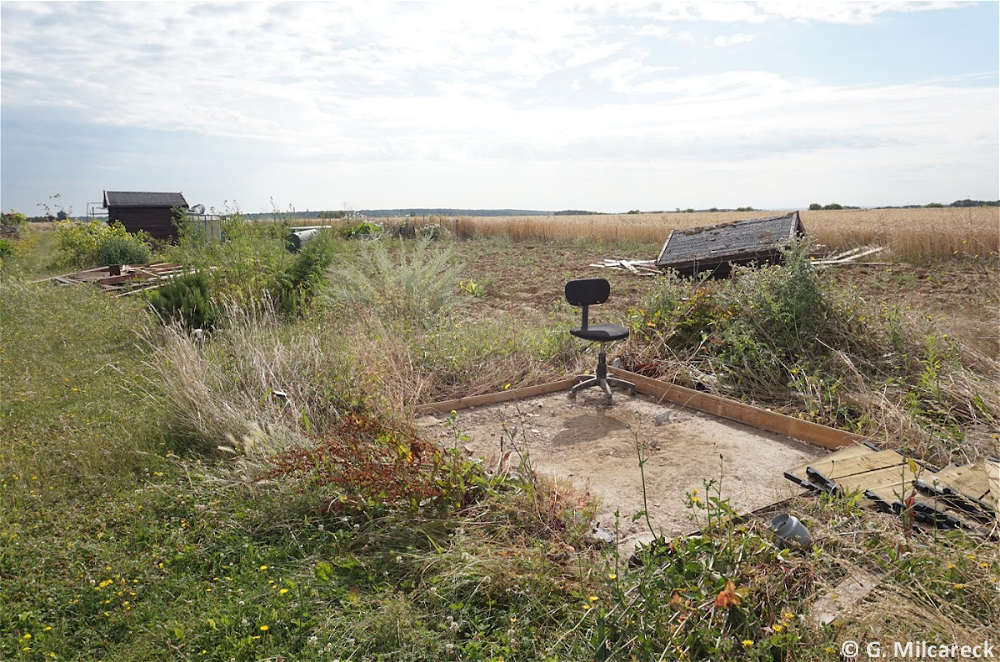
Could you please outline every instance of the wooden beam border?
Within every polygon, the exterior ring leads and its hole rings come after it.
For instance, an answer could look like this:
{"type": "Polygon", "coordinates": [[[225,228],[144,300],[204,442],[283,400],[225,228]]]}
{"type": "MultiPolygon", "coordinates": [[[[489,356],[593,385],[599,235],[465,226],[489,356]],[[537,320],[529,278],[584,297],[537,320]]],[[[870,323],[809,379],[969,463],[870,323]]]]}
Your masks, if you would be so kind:
{"type": "Polygon", "coordinates": [[[650,378],[618,368],[609,367],[609,372],[617,377],[636,384],[638,392],[661,400],[666,400],[682,406],[809,443],[830,450],[834,450],[858,443],[871,442],[869,438],[763,409],[727,398],[702,392],[650,378]]]}
{"type": "MultiPolygon", "coordinates": [[[[835,450],[858,443],[873,442],[870,438],[806,421],[727,398],[694,390],[647,377],[618,368],[609,367],[610,374],[635,384],[638,392],[661,401],[668,401],[681,406],[808,443],[829,450],[835,450]]],[[[543,395],[569,389],[577,382],[574,377],[539,385],[421,405],[414,408],[414,415],[421,416],[436,413],[443,413],[543,395]]]]}
{"type": "Polygon", "coordinates": [[[420,405],[414,408],[414,413],[419,416],[435,413],[446,413],[476,406],[481,406],[542,395],[563,390],[567,390],[575,384],[575,378],[569,378],[539,385],[450,400],[420,405]]]}

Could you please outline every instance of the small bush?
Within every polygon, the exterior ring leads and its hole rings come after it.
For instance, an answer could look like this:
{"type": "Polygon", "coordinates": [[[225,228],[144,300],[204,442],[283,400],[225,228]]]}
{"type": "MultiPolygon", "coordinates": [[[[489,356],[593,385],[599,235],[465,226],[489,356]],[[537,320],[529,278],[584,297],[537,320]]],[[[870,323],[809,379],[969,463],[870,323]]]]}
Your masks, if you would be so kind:
{"type": "Polygon", "coordinates": [[[418,235],[422,238],[434,241],[446,240],[451,237],[451,232],[441,224],[436,222],[431,224],[423,226],[418,229],[418,235]]]}
{"type": "Polygon", "coordinates": [[[292,264],[285,268],[280,277],[276,299],[280,310],[289,314],[301,312],[313,299],[323,281],[324,273],[334,259],[336,252],[332,232],[323,230],[315,237],[306,242],[292,264]]]}
{"type": "Polygon", "coordinates": [[[426,327],[438,316],[452,307],[457,301],[456,291],[458,286],[460,266],[453,262],[452,253],[445,249],[432,252],[429,248],[429,239],[420,239],[411,250],[401,243],[395,258],[383,243],[373,243],[363,251],[358,262],[342,264],[331,272],[326,292],[327,299],[338,304],[371,308],[387,325],[398,322],[426,327]]]}
{"type": "Polygon", "coordinates": [[[24,214],[10,210],[12,211],[0,215],[0,225],[10,228],[23,229],[27,224],[27,220],[24,214]]]}
{"type": "Polygon", "coordinates": [[[364,221],[356,224],[349,224],[340,230],[341,236],[346,239],[356,239],[363,236],[379,236],[382,232],[382,227],[376,224],[368,221],[364,221]]]}
{"type": "Polygon", "coordinates": [[[95,220],[86,223],[67,221],[60,222],[57,227],[58,246],[59,254],[57,261],[58,266],[82,268],[110,264],[144,263],[149,261],[148,234],[141,232],[131,235],[121,224],[116,222],[110,225],[95,220]],[[117,259],[134,257],[138,259],[117,259]]]}
{"type": "Polygon", "coordinates": [[[102,240],[96,252],[97,265],[130,264],[147,264],[150,259],[150,250],[145,244],[133,237],[110,236],[102,240]]]}
{"type": "Polygon", "coordinates": [[[149,294],[149,300],[152,307],[165,322],[177,322],[189,329],[207,329],[213,327],[217,318],[217,308],[212,300],[210,279],[204,272],[200,272],[175,278],[149,294]]]}
{"type": "Polygon", "coordinates": [[[11,242],[5,239],[0,239],[0,261],[14,254],[16,249],[15,245],[11,242]]]}
{"type": "Polygon", "coordinates": [[[179,224],[179,244],[171,250],[167,258],[172,261],[192,268],[209,270],[210,293],[218,311],[233,306],[250,311],[265,298],[277,299],[284,272],[292,259],[285,247],[287,228],[282,224],[248,221],[237,213],[223,219],[221,223],[221,241],[212,240],[201,224],[183,218],[179,224]]]}

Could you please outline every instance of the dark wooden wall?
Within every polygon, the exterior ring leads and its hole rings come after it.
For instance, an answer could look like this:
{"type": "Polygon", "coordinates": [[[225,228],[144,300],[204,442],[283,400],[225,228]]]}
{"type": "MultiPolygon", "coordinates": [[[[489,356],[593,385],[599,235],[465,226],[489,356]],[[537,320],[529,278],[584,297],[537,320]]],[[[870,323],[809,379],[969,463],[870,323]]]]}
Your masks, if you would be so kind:
{"type": "Polygon", "coordinates": [[[110,207],[108,213],[108,224],[119,221],[129,233],[134,233],[143,230],[150,234],[153,238],[167,240],[176,240],[177,232],[171,207],[110,207]]]}

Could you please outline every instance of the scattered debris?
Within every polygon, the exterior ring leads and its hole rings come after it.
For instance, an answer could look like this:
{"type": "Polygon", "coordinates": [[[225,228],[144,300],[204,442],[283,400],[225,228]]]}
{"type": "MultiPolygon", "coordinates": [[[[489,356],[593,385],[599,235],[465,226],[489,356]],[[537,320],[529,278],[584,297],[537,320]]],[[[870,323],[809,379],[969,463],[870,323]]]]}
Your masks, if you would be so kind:
{"type": "Polygon", "coordinates": [[[882,578],[858,568],[853,571],[836,586],[819,597],[813,605],[809,612],[814,621],[821,625],[829,625],[834,623],[850,613],[881,582],[882,578]]]}
{"type": "Polygon", "coordinates": [[[590,537],[593,541],[609,545],[614,545],[617,539],[614,533],[603,528],[598,523],[590,533],[590,537]]]}
{"type": "Polygon", "coordinates": [[[659,269],[671,269],[683,276],[689,276],[708,271],[713,278],[727,277],[734,265],[774,263],[781,263],[783,252],[795,238],[806,234],[797,211],[786,215],[747,220],[700,228],[672,230],[655,263],[659,269]]]}
{"type": "Polygon", "coordinates": [[[189,269],[179,265],[167,263],[153,263],[155,264],[125,265],[111,265],[42,279],[33,282],[51,281],[61,285],[78,285],[87,283],[98,285],[102,290],[116,292],[116,296],[125,296],[144,290],[157,288],[174,277],[196,272],[198,269],[189,269]]]}
{"type": "Polygon", "coordinates": [[[626,270],[635,275],[648,276],[654,276],[662,273],[656,266],[656,260],[641,260],[617,258],[609,258],[600,263],[595,263],[590,265],[591,267],[604,268],[609,268],[619,270],[626,270]]]}
{"type": "Polygon", "coordinates": [[[414,226],[404,225],[391,228],[391,234],[392,238],[407,239],[416,239],[416,229],[414,226]]]}
{"type": "Polygon", "coordinates": [[[905,509],[911,509],[916,522],[940,528],[962,529],[988,535],[996,535],[997,497],[989,475],[998,471],[997,461],[991,458],[974,464],[950,465],[940,471],[891,450],[881,450],[873,444],[866,443],[848,447],[783,473],[787,479],[811,490],[861,494],[884,512],[900,513],[905,509]]]}
{"type": "MultiPolygon", "coordinates": [[[[786,215],[754,219],[706,227],[672,230],[657,259],[653,260],[644,259],[608,258],[588,266],[619,270],[642,276],[656,276],[669,268],[686,277],[708,271],[712,278],[727,278],[733,265],[780,263],[783,258],[783,252],[795,237],[806,236],[797,211],[786,215]]],[[[858,262],[861,258],[883,252],[884,246],[862,246],[831,255],[816,255],[811,264],[818,268],[851,264],[871,266],[884,263],[858,262]]]]}
{"type": "Polygon", "coordinates": [[[876,246],[865,246],[856,248],[818,260],[812,260],[813,266],[823,268],[830,266],[852,263],[863,257],[884,251],[884,247],[876,246]]]}

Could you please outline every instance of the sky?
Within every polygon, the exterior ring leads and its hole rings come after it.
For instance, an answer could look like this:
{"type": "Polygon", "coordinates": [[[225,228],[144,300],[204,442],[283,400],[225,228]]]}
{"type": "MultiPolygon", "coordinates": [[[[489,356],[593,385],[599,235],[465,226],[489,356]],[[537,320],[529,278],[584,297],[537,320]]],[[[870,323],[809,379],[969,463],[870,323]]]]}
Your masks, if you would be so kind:
{"type": "Polygon", "coordinates": [[[248,212],[434,207],[441,208],[623,211],[754,207],[760,209],[806,208],[811,202],[869,206],[1000,199],[1000,38],[1000,2],[589,2],[585,0],[502,3],[487,1],[263,3],[0,2],[0,207],[37,216],[47,203],[79,216],[107,190],[183,192],[189,204],[248,212]]]}

